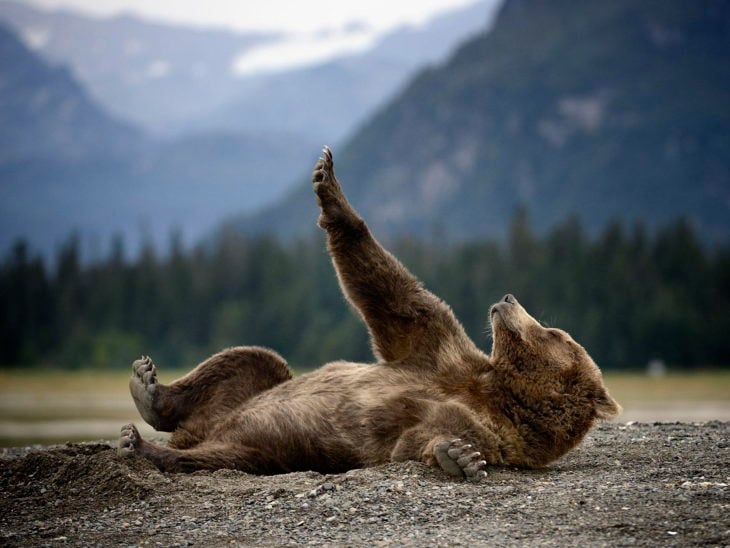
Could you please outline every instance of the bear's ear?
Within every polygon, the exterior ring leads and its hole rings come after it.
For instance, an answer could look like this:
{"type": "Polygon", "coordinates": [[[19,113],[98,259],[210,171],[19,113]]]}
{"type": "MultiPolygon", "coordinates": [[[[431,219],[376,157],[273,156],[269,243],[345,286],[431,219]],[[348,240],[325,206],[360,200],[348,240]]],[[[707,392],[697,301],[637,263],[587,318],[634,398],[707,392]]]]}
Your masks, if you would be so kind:
{"type": "Polygon", "coordinates": [[[618,416],[622,411],[622,407],[613,399],[604,387],[594,400],[596,413],[597,418],[606,420],[618,416]]]}

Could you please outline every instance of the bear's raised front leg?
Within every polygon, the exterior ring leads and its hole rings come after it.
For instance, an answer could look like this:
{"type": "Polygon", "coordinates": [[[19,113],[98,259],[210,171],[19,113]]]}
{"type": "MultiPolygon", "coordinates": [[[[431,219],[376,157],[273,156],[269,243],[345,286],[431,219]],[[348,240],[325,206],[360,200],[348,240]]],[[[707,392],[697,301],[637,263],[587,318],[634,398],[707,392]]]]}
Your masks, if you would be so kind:
{"type": "Polygon", "coordinates": [[[469,352],[478,352],[449,307],[429,291],[393,256],[374,239],[365,223],[349,204],[335,175],[331,150],[325,147],[322,158],[317,162],[312,177],[314,190],[321,208],[318,224],[327,231],[329,248],[342,290],[362,316],[370,332],[376,355],[386,361],[401,360],[418,355],[427,360],[437,355],[439,346],[450,342],[452,347],[469,352]]]}

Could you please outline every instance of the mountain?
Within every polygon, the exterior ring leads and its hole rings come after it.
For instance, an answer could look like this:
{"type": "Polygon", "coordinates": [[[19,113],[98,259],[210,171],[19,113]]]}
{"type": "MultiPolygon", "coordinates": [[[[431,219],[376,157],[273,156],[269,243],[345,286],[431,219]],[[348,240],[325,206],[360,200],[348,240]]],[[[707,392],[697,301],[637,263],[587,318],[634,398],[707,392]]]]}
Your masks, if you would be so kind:
{"type": "Polygon", "coordinates": [[[66,68],[51,66],[29,51],[9,29],[0,26],[0,248],[5,248],[14,237],[23,235],[48,238],[58,238],[60,228],[65,228],[64,234],[70,232],[74,211],[78,210],[81,216],[97,212],[94,196],[101,189],[117,187],[106,175],[124,165],[124,159],[144,149],[145,136],[138,130],[111,117],[93,101],[66,68]]]}
{"type": "MultiPolygon", "coordinates": [[[[527,206],[534,226],[540,231],[573,213],[591,230],[596,230],[612,218],[642,219],[651,226],[685,215],[709,239],[726,239],[730,233],[730,1],[726,0],[585,0],[507,0],[491,31],[464,43],[444,65],[424,70],[335,153],[336,169],[353,204],[382,236],[401,234],[467,239],[503,234],[517,204],[527,206]]],[[[229,224],[245,232],[271,232],[289,238],[312,228],[317,214],[307,181],[281,201],[256,215],[233,218],[229,224]]]]}
{"type": "Polygon", "coordinates": [[[221,217],[243,209],[253,210],[279,196],[291,180],[291,174],[315,160],[316,145],[286,134],[248,135],[220,132],[199,133],[170,141],[153,140],[145,132],[115,119],[94,102],[66,68],[51,66],[25,47],[12,32],[0,26],[0,253],[19,237],[27,238],[36,248],[48,253],[74,231],[101,250],[114,234],[124,235],[134,251],[144,238],[163,244],[173,228],[180,229],[187,240],[194,241],[213,228],[221,217]]]}
{"type": "Polygon", "coordinates": [[[26,49],[7,28],[0,26],[0,129],[0,166],[15,162],[60,155],[69,160],[78,161],[100,155],[106,155],[111,148],[120,152],[131,150],[140,137],[140,132],[131,126],[114,119],[103,111],[84,91],[65,68],[49,66],[26,49]],[[106,137],[103,144],[95,137],[102,133],[106,137]]]}
{"type": "Polygon", "coordinates": [[[21,3],[5,0],[0,2],[0,19],[12,25],[34,51],[49,61],[72,67],[75,76],[107,110],[157,134],[169,136],[212,131],[297,134],[304,139],[338,141],[407,81],[417,68],[440,60],[466,37],[486,27],[500,0],[479,0],[475,3],[439,14],[422,26],[403,26],[377,39],[372,47],[359,54],[267,74],[241,74],[236,71],[236,61],[254,50],[290,43],[294,36],[286,34],[242,33],[218,29],[200,30],[148,22],[131,16],[120,16],[103,19],[89,17],[66,11],[49,11],[34,9],[21,3]]]}
{"type": "Polygon", "coordinates": [[[75,76],[108,111],[155,132],[166,132],[176,127],[182,120],[223,105],[235,96],[238,80],[231,70],[231,65],[237,56],[253,47],[278,39],[279,35],[272,33],[238,33],[219,29],[203,30],[153,23],[128,15],[106,18],[87,17],[70,11],[47,11],[33,8],[20,2],[4,1],[0,3],[0,20],[10,25],[30,48],[50,62],[71,67],[75,76]]]}
{"type": "Polygon", "coordinates": [[[74,231],[100,251],[113,234],[122,234],[134,250],[146,239],[163,244],[175,227],[181,230],[186,241],[196,241],[228,215],[259,209],[279,198],[315,158],[323,140],[340,139],[398,87],[419,64],[443,58],[460,39],[487,25],[497,0],[482,0],[472,5],[441,14],[421,27],[402,27],[385,36],[366,52],[311,67],[260,76],[242,76],[234,71],[235,62],[244,53],[286,42],[289,36],[192,29],[148,22],[129,16],[96,19],[69,12],[34,9],[22,3],[0,0],[0,17],[17,36],[4,29],[0,42],[0,253],[17,238],[24,237],[47,254],[74,231]]]}

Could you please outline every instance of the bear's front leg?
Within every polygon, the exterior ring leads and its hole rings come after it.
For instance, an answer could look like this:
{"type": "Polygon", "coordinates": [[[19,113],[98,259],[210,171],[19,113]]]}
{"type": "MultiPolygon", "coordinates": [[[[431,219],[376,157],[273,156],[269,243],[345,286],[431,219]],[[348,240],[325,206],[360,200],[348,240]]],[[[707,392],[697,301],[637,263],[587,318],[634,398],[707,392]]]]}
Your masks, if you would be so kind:
{"type": "Polygon", "coordinates": [[[446,404],[439,416],[404,431],[399,438],[391,453],[391,461],[416,460],[441,469],[449,475],[476,482],[483,480],[487,475],[486,469],[488,465],[500,464],[502,460],[498,449],[499,441],[492,431],[468,417],[458,406],[446,404]],[[451,417],[446,420],[439,420],[447,417],[447,413],[451,417]]]}
{"type": "Polygon", "coordinates": [[[404,433],[393,452],[393,460],[419,460],[428,465],[440,468],[452,477],[461,478],[474,482],[482,481],[487,475],[486,469],[488,464],[495,464],[497,459],[476,449],[484,443],[475,445],[453,435],[440,434],[435,436],[422,429],[417,428],[410,432],[404,433]]]}
{"type": "Polygon", "coordinates": [[[364,221],[349,204],[335,175],[332,154],[326,146],[312,173],[313,188],[321,209],[318,224],[327,231],[328,244],[343,292],[363,317],[371,334],[375,354],[385,363],[418,356],[424,356],[420,363],[431,365],[434,352],[449,341],[452,346],[472,354],[479,352],[467,336],[448,306],[426,290],[417,278],[401,263],[375,240],[364,221]]]}
{"type": "Polygon", "coordinates": [[[440,467],[449,474],[456,477],[464,477],[469,481],[479,482],[487,476],[486,468],[487,462],[483,458],[481,453],[475,450],[471,444],[464,443],[461,439],[457,438],[445,439],[434,444],[433,445],[432,453],[440,467]]]}

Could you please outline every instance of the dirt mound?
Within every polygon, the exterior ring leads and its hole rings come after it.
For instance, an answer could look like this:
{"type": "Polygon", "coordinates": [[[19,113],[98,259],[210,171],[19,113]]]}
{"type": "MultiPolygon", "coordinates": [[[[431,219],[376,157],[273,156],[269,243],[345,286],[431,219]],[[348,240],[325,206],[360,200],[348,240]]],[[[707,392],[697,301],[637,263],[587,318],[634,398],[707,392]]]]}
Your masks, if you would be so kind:
{"type": "Polygon", "coordinates": [[[46,451],[33,451],[22,457],[3,460],[0,478],[0,487],[7,493],[19,498],[43,495],[56,496],[59,500],[72,499],[85,495],[100,503],[110,497],[114,500],[120,497],[144,497],[154,490],[160,483],[169,482],[154,466],[140,459],[121,460],[116,457],[115,450],[107,443],[88,443],[84,444],[69,444],[52,448],[46,451]]]}
{"type": "Polygon", "coordinates": [[[476,485],[452,480],[439,472],[412,461],[328,476],[310,472],[263,477],[227,470],[189,474],[163,474],[142,459],[118,459],[110,443],[72,444],[32,450],[12,450],[0,458],[0,544],[29,546],[61,542],[79,545],[159,543],[163,545],[239,543],[249,545],[314,544],[355,545],[392,544],[405,545],[534,544],[570,546],[604,544],[659,545],[730,544],[730,423],[713,422],[700,424],[608,424],[596,428],[579,448],[544,470],[493,469],[484,483],[476,485]]]}

